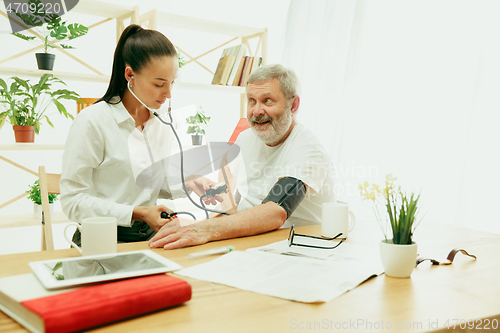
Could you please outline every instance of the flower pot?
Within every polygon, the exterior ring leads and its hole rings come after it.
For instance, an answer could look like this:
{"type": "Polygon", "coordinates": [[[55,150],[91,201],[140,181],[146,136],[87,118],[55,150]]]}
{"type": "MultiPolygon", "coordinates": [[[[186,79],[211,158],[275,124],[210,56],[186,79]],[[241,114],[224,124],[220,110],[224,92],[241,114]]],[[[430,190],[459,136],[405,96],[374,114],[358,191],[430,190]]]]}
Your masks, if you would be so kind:
{"type": "Polygon", "coordinates": [[[22,126],[15,125],[13,128],[15,135],[15,141],[18,143],[24,143],[29,142],[33,143],[34,141],[34,126],[22,126]]]}
{"type": "MultiPolygon", "coordinates": [[[[42,210],[42,205],[37,205],[39,204],[34,203],[34,218],[41,220],[42,218],[42,214],[43,208],[42,210]]],[[[53,204],[49,204],[50,209],[50,213],[52,217],[53,215],[53,204]]]]}
{"type": "Polygon", "coordinates": [[[202,144],[203,136],[204,135],[193,135],[191,136],[192,138],[192,145],[200,145],[202,144]]]}
{"type": "Polygon", "coordinates": [[[391,277],[402,278],[409,278],[416,264],[417,252],[417,244],[413,242],[412,244],[405,245],[393,244],[393,240],[383,240],[380,244],[380,252],[382,264],[386,275],[391,277]]]}
{"type": "Polygon", "coordinates": [[[55,56],[54,54],[44,53],[35,53],[36,57],[38,66],[38,69],[43,70],[52,70],[54,65],[55,56]]]}

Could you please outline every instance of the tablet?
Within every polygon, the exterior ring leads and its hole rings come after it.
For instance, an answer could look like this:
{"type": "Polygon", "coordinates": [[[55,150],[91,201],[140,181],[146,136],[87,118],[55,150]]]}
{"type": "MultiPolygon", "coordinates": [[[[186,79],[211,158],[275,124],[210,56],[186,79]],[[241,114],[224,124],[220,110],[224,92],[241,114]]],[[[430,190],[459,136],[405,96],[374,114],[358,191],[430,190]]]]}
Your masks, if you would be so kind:
{"type": "Polygon", "coordinates": [[[30,262],[29,265],[35,275],[43,286],[47,289],[58,289],[93,283],[141,276],[168,272],[178,270],[182,268],[180,265],[150,250],[125,252],[103,255],[98,255],[30,262]]]}

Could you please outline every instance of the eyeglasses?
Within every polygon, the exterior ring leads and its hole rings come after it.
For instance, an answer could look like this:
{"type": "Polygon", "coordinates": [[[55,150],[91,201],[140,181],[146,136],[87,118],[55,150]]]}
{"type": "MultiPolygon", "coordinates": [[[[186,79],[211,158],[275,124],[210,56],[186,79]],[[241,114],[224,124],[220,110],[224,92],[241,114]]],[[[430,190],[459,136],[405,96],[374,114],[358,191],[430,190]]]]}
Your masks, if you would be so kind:
{"type": "Polygon", "coordinates": [[[326,238],[307,235],[295,233],[294,228],[294,226],[292,225],[288,239],[288,244],[290,248],[292,245],[312,248],[329,249],[334,249],[342,244],[346,239],[347,238],[341,238],[339,237],[343,234],[341,233],[337,234],[335,237],[331,238],[326,238]],[[338,239],[340,238],[340,242],[339,242],[334,246],[318,246],[305,244],[301,244],[294,241],[295,236],[305,237],[310,238],[328,241],[338,239]]]}

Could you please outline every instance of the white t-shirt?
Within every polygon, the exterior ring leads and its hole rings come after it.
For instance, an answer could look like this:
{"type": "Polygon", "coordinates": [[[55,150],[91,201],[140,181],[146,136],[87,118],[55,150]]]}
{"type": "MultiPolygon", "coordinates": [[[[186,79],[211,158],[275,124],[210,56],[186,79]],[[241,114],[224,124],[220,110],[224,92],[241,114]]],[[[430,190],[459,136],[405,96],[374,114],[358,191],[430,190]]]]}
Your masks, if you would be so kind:
{"type": "MultiPolygon", "coordinates": [[[[155,205],[158,197],[169,199],[185,195],[177,180],[175,186],[166,178],[168,172],[150,166],[162,165],[162,159],[169,156],[174,140],[170,127],[162,124],[151,114],[142,132],[135,128],[135,122],[121,102],[117,104],[109,104],[103,101],[86,108],[77,115],[70,129],[63,154],[62,175],[60,182],[62,208],[70,220],[77,221],[90,217],[103,216],[116,217],[118,226],[131,226],[133,207],[155,205]],[[142,173],[143,177],[138,176],[142,173]]],[[[167,110],[159,110],[161,115],[167,110]]]]}
{"type": "Polygon", "coordinates": [[[237,190],[241,196],[238,208],[238,212],[261,204],[279,178],[285,176],[297,178],[309,186],[309,190],[301,203],[287,220],[283,227],[317,224],[321,223],[322,202],[335,202],[333,171],[332,163],[325,149],[312,133],[299,123],[295,123],[294,127],[286,141],[276,147],[269,147],[249,129],[240,134],[235,143],[240,148],[242,160],[238,158],[228,164],[231,174],[237,177],[237,190]]]}

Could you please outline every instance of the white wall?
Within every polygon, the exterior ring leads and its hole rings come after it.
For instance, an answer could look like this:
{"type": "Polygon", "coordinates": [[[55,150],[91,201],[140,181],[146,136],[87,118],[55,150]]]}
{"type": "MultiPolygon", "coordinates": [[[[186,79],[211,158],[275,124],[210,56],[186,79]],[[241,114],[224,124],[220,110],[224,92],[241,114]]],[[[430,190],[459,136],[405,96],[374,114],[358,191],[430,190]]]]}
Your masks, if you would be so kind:
{"type": "MultiPolygon", "coordinates": [[[[240,0],[186,0],[182,1],[164,0],[107,0],[106,2],[132,7],[139,6],[141,15],[152,9],[169,13],[259,28],[268,28],[269,33],[268,46],[268,63],[279,62],[281,58],[281,43],[289,0],[255,0],[251,2],[240,0]]],[[[227,141],[239,117],[239,94],[174,89],[172,104],[174,110],[192,104],[201,105],[212,120],[207,130],[207,140],[212,141],[227,141]]],[[[115,23],[111,21],[91,30],[88,35],[70,42],[77,49],[69,51],[85,61],[101,72],[109,75],[116,41],[115,23]]],[[[224,36],[190,32],[186,30],[170,29],[159,26],[158,30],[164,33],[174,43],[194,56],[214,47],[231,38],[224,36]]],[[[25,191],[28,185],[35,181],[35,177],[0,160],[0,204],[25,191]]],[[[37,169],[38,165],[46,165],[48,172],[57,173],[61,171],[61,151],[0,151],[1,155],[33,170],[37,169]]],[[[71,121],[57,115],[57,110],[52,108],[49,113],[55,127],[53,130],[46,122],[42,125],[40,134],[35,139],[35,143],[52,144],[64,144],[71,121]]],[[[16,54],[34,46],[9,34],[10,26],[3,16],[0,20],[0,60],[16,54]]],[[[101,97],[107,88],[107,84],[65,80],[69,89],[76,91],[83,97],[101,97]]],[[[55,50],[56,60],[54,71],[62,71],[92,74],[88,69],[55,50]]],[[[203,83],[211,83],[211,74],[194,69],[195,64],[189,64],[184,70],[181,80],[203,83]]],[[[0,210],[0,215],[6,215],[32,212],[32,203],[25,198],[0,210]]],[[[0,65],[6,67],[36,69],[35,54],[28,54],[15,60],[0,65]]],[[[65,17],[70,21],[88,25],[98,22],[103,18],[69,12],[65,17]]],[[[14,143],[14,135],[10,124],[6,124],[0,131],[0,144],[14,143]]],[[[214,70],[222,49],[200,60],[206,66],[214,70]]],[[[71,113],[76,114],[76,103],[64,103],[71,113]]],[[[5,80],[10,76],[0,75],[5,80]]],[[[61,210],[57,204],[55,210],[61,210]]]]}

